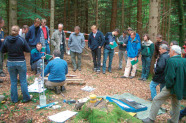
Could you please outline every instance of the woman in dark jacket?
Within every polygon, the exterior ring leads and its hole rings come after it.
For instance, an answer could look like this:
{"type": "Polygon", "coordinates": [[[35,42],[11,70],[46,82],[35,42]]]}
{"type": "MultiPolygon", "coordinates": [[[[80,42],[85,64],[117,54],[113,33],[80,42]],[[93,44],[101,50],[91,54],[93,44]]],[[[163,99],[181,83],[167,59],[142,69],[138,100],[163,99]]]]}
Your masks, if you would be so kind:
{"type": "Polygon", "coordinates": [[[152,56],[154,52],[154,43],[152,42],[147,34],[146,34],[143,36],[144,40],[145,41],[142,41],[141,51],[142,59],[141,57],[142,61],[142,71],[141,78],[138,79],[140,80],[146,81],[147,77],[148,78],[150,70],[151,60],[152,56]]]}
{"type": "Polygon", "coordinates": [[[13,103],[19,102],[18,101],[17,83],[17,76],[19,73],[19,78],[21,86],[21,90],[23,95],[23,102],[27,102],[31,100],[32,96],[33,95],[29,95],[28,90],[26,76],[27,69],[26,64],[24,53],[25,52],[30,52],[30,48],[27,43],[23,38],[19,36],[19,27],[17,26],[12,26],[11,33],[11,35],[7,37],[3,43],[2,49],[2,53],[8,53],[8,59],[7,63],[8,69],[10,75],[11,85],[11,99],[13,103]]]}

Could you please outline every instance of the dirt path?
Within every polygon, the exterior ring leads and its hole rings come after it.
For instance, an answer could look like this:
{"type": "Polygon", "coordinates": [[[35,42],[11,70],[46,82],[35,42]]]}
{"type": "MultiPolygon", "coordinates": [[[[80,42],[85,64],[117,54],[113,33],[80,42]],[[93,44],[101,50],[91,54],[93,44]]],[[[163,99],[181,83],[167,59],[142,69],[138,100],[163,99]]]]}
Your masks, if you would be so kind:
{"type": "MultiPolygon", "coordinates": [[[[80,90],[83,86],[70,85],[66,86],[66,93],[64,93],[65,97],[61,95],[57,95],[53,92],[50,92],[48,96],[47,97],[47,103],[51,102],[58,101],[61,106],[62,104],[62,108],[56,110],[48,109],[36,110],[35,108],[39,103],[38,96],[34,96],[34,97],[33,101],[25,104],[20,102],[19,102],[15,104],[11,103],[10,98],[10,96],[7,96],[8,101],[6,101],[6,103],[2,105],[4,108],[0,110],[0,121],[11,122],[47,122],[48,120],[48,116],[67,109],[71,110],[75,107],[72,105],[68,105],[63,103],[63,99],[77,99],[86,97],[90,95],[91,94],[95,94],[99,96],[108,95],[121,94],[126,93],[130,93],[141,98],[146,99],[150,98],[150,92],[149,85],[150,81],[145,82],[139,81],[138,80],[138,79],[140,75],[139,70],[137,73],[137,77],[133,79],[123,79],[119,77],[122,76],[124,71],[124,67],[123,68],[123,69],[119,71],[117,70],[118,66],[118,56],[116,55],[114,56],[112,68],[112,73],[107,72],[106,74],[101,74],[103,73],[97,74],[92,71],[93,62],[92,64],[91,55],[90,53],[82,56],[82,71],[78,71],[74,72],[72,71],[72,67],[70,59],[70,56],[66,56],[66,54],[64,59],[67,60],[69,67],[69,74],[73,75],[77,75],[77,78],[80,78],[84,80],[88,86],[92,86],[97,89],[92,92],[85,92],[81,90],[80,90]]],[[[10,85],[9,75],[8,74],[7,69],[5,69],[6,74],[7,72],[7,77],[3,78],[5,81],[1,84],[2,86],[0,89],[0,94],[6,93],[6,95],[9,95],[10,85]]],[[[168,113],[158,116],[157,121],[165,122],[169,117],[168,113]]],[[[27,67],[29,76],[33,76],[34,74],[30,71],[29,58],[29,54],[26,54],[27,67]]],[[[163,107],[167,108],[169,112],[170,108],[170,100],[165,104],[164,103],[163,107]]],[[[181,101],[182,105],[186,106],[186,101],[181,101]]],[[[19,91],[19,95],[21,95],[20,88],[20,86],[18,87],[19,91]]],[[[138,66],[138,68],[141,68],[141,61],[138,66]]],[[[125,64],[123,61],[123,67],[125,64]]],[[[20,96],[20,100],[21,98],[23,96],[20,96]]],[[[157,89],[159,90],[159,86],[157,89]]]]}

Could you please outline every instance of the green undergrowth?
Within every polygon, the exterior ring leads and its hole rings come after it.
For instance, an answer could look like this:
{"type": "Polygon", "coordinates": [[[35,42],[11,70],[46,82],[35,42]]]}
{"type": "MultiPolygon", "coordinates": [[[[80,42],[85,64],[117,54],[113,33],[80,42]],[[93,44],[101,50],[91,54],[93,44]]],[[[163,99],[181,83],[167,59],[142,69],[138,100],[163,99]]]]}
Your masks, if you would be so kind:
{"type": "Polygon", "coordinates": [[[134,123],[140,123],[142,122],[138,119],[134,117],[133,117],[126,112],[119,108],[116,104],[112,103],[109,104],[114,106],[113,107],[112,111],[108,112],[109,113],[102,111],[101,111],[97,109],[91,109],[86,107],[88,106],[84,105],[81,111],[79,111],[75,119],[74,120],[75,123],[78,123],[80,121],[91,123],[121,123],[125,122],[134,123]]]}

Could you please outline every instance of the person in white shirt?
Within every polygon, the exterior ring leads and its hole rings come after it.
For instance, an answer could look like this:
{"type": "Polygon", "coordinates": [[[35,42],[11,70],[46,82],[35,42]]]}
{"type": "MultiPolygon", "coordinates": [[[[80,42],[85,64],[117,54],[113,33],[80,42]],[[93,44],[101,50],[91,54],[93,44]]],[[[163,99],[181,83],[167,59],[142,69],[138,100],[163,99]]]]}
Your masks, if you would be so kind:
{"type": "Polygon", "coordinates": [[[29,26],[27,25],[23,25],[22,29],[20,29],[19,34],[21,37],[25,39],[26,34],[29,30],[29,26]]]}

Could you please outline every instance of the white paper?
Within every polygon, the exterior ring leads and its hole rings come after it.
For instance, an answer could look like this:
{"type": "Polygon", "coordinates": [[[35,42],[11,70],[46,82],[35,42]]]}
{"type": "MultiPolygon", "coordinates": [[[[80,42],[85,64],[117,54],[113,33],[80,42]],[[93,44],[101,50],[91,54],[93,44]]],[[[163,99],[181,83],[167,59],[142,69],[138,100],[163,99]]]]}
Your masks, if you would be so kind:
{"type": "Polygon", "coordinates": [[[54,115],[49,116],[48,118],[54,122],[64,122],[78,113],[79,112],[74,112],[67,110],[62,112],[61,112],[54,115]]]}
{"type": "Polygon", "coordinates": [[[90,92],[96,89],[89,86],[84,86],[86,87],[81,88],[81,90],[90,92]]]}
{"type": "Polygon", "coordinates": [[[29,86],[28,87],[28,92],[33,92],[40,93],[45,91],[46,89],[45,87],[44,89],[44,84],[40,84],[40,89],[39,87],[39,83],[37,78],[35,78],[35,82],[29,86]]]}

